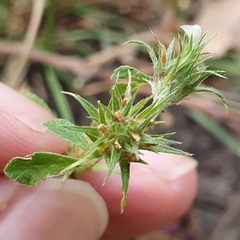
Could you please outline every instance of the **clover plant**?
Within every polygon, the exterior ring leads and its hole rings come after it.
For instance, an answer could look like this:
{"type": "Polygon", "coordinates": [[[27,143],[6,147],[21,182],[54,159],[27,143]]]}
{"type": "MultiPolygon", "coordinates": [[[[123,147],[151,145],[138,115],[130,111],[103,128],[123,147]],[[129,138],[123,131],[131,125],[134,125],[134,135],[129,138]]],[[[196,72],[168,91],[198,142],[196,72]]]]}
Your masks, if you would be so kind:
{"type": "Polygon", "coordinates": [[[134,40],[127,42],[138,44],[146,49],[153,64],[153,75],[149,76],[130,66],[121,66],[114,71],[111,77],[115,82],[110,91],[110,102],[105,105],[98,101],[96,107],[79,95],[67,92],[62,92],[75,98],[87,112],[92,122],[90,126],[77,126],[64,119],[54,119],[43,124],[45,128],[54,134],[72,143],[72,150],[78,148],[78,156],[73,157],[69,154],[63,155],[47,152],[37,152],[24,158],[20,157],[13,158],[5,167],[4,172],[9,178],[23,184],[34,185],[40,180],[55,176],[62,175],[65,180],[68,176],[80,175],[91,170],[102,158],[107,165],[106,174],[103,184],[107,182],[109,177],[115,170],[116,164],[120,166],[122,189],[121,211],[125,209],[129,181],[131,164],[148,164],[142,158],[141,149],[157,153],[161,152],[184,155],[190,154],[170,146],[180,142],[168,139],[173,133],[156,135],[147,133],[149,129],[164,122],[158,120],[159,113],[172,104],[178,104],[190,94],[196,92],[210,92],[216,94],[225,105],[225,100],[219,92],[212,88],[199,86],[205,79],[211,75],[222,77],[222,72],[208,69],[205,62],[210,56],[202,50],[211,39],[205,40],[200,25],[184,25],[180,27],[185,31],[183,36],[178,35],[179,50],[177,54],[174,50],[174,38],[167,48],[153,35],[156,40],[157,48],[157,53],[147,44],[138,40],[134,40]],[[148,84],[151,89],[151,95],[137,102],[136,97],[140,87],[148,84]],[[119,81],[123,79],[128,81],[119,81]]]}

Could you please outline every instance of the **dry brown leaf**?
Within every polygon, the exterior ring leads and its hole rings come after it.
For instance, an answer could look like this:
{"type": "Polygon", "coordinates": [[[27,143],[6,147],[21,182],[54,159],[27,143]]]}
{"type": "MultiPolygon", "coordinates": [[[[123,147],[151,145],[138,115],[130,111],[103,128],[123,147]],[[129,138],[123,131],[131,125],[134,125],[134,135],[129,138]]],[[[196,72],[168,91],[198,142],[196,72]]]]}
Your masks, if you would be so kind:
{"type": "Polygon", "coordinates": [[[202,26],[204,32],[208,32],[206,37],[210,37],[216,34],[220,33],[221,34],[214,39],[206,46],[205,50],[209,52],[213,52],[213,57],[220,57],[224,55],[229,49],[240,49],[240,29],[239,25],[240,21],[240,0],[220,0],[216,1],[210,0],[212,1],[204,1],[203,6],[199,15],[194,21],[196,23],[202,26]]]}

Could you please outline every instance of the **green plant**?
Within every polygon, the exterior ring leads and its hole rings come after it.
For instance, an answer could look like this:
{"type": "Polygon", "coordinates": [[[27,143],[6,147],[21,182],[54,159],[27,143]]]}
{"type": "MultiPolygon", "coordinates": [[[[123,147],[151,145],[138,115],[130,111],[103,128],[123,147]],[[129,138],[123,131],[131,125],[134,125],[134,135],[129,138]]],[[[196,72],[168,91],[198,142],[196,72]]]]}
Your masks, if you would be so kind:
{"type": "Polygon", "coordinates": [[[107,171],[103,184],[105,184],[110,176],[114,171],[116,165],[119,163],[122,182],[122,189],[123,197],[121,203],[121,211],[123,211],[126,203],[131,163],[148,164],[141,159],[141,150],[145,150],[155,152],[162,152],[186,155],[190,154],[172,147],[170,145],[180,143],[175,141],[167,139],[172,133],[167,134],[155,135],[148,134],[148,130],[154,126],[163,123],[157,120],[158,115],[168,106],[179,103],[191,93],[205,91],[214,93],[225,103],[224,99],[218,91],[212,88],[199,87],[200,83],[209,76],[213,74],[222,77],[221,72],[209,70],[204,63],[207,58],[202,51],[209,40],[203,42],[202,30],[200,26],[196,25],[192,26],[185,25],[181,27],[185,32],[183,37],[178,37],[180,49],[178,55],[173,51],[174,39],[167,49],[163,46],[154,34],[157,44],[157,55],[149,45],[141,41],[134,40],[127,43],[136,43],[146,48],[153,64],[154,76],[148,76],[136,69],[129,66],[123,66],[116,69],[111,77],[116,80],[110,91],[110,100],[107,106],[103,105],[99,100],[96,107],[80,96],[72,93],[64,92],[64,93],[74,97],[86,110],[92,122],[91,126],[77,126],[64,119],[55,119],[43,124],[48,130],[71,143],[81,149],[79,157],[74,157],[44,152],[38,152],[24,158],[13,158],[4,170],[5,174],[10,178],[15,180],[23,184],[35,185],[39,180],[58,175],[64,175],[64,179],[70,176],[80,175],[87,171],[90,171],[102,158],[106,161],[107,171]],[[135,102],[139,87],[149,84],[152,90],[152,95],[138,102],[135,102]],[[120,82],[119,79],[128,79],[128,82],[120,82]]]}

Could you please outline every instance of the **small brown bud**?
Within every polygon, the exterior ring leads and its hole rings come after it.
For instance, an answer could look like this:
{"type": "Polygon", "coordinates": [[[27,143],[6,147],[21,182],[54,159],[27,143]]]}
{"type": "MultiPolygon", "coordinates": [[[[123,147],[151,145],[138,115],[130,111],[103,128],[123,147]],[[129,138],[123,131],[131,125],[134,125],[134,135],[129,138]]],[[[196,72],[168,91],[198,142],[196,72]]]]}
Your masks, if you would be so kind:
{"type": "Polygon", "coordinates": [[[115,121],[120,123],[124,123],[125,121],[121,114],[120,110],[114,113],[114,119],[115,121]]]}
{"type": "Polygon", "coordinates": [[[130,132],[130,134],[135,141],[138,142],[140,141],[140,137],[138,133],[136,132],[130,132]]]}
{"type": "Polygon", "coordinates": [[[115,147],[115,148],[120,149],[123,147],[120,145],[119,139],[117,139],[117,141],[116,139],[114,143],[115,147]]]}
{"type": "Polygon", "coordinates": [[[107,145],[102,148],[102,152],[107,152],[109,150],[110,146],[111,145],[107,145]]]}
{"type": "Polygon", "coordinates": [[[154,119],[151,119],[149,123],[152,124],[154,123],[154,119]]]}
{"type": "Polygon", "coordinates": [[[103,134],[106,135],[107,133],[107,127],[103,124],[99,124],[98,127],[99,131],[103,134]]]}
{"type": "Polygon", "coordinates": [[[126,157],[129,161],[133,162],[137,161],[136,155],[132,153],[128,153],[127,152],[126,157]]]}
{"type": "Polygon", "coordinates": [[[155,122],[154,118],[153,120],[152,118],[149,122],[148,126],[153,126],[155,122]]]}
{"type": "Polygon", "coordinates": [[[161,61],[163,68],[166,67],[166,49],[164,45],[162,45],[161,54],[161,61]]]}
{"type": "Polygon", "coordinates": [[[125,107],[128,101],[128,98],[124,97],[122,100],[122,104],[121,102],[123,108],[124,107],[125,107]]]}

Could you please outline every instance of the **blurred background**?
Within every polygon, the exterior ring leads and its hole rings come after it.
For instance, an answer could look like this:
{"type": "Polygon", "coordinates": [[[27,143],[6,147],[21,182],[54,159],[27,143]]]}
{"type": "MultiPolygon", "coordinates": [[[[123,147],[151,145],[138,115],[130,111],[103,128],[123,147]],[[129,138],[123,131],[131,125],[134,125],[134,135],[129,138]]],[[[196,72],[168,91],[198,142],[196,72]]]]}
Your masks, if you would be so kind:
{"type": "MultiPolygon", "coordinates": [[[[204,85],[215,87],[222,92],[228,103],[228,112],[215,96],[207,94],[192,95],[190,100],[183,101],[180,105],[171,107],[159,117],[167,123],[153,130],[157,133],[162,133],[172,131],[176,132],[174,139],[184,143],[179,147],[194,154],[199,163],[199,190],[193,206],[184,216],[168,226],[150,233],[139,239],[154,240],[240,240],[240,234],[240,83],[240,0],[167,0],[123,0],[119,1],[109,0],[47,0],[0,0],[0,73],[2,82],[22,93],[32,92],[47,102],[56,116],[67,119],[78,124],[87,124],[86,114],[78,103],[60,93],[61,90],[69,91],[80,94],[86,98],[94,104],[98,98],[104,103],[108,101],[108,91],[112,83],[110,77],[114,69],[121,65],[131,65],[150,75],[153,71],[147,53],[142,49],[133,45],[123,45],[127,40],[136,39],[144,41],[154,47],[155,41],[150,31],[151,28],[162,43],[167,46],[175,35],[181,32],[179,26],[183,24],[199,24],[209,37],[218,34],[205,50],[212,53],[212,58],[206,63],[213,69],[225,70],[227,79],[220,79],[214,76],[204,81],[204,85]]],[[[142,88],[140,97],[145,97],[149,94],[148,89],[142,88]]]]}

